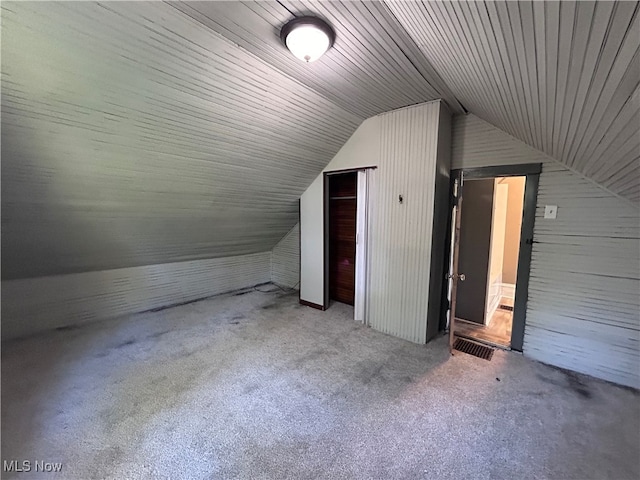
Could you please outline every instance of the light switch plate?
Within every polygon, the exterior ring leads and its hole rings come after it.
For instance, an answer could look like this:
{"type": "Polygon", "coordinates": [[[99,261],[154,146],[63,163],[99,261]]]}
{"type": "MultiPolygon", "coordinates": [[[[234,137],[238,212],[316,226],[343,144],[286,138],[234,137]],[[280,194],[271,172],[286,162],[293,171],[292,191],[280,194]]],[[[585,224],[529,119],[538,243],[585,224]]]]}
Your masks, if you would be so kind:
{"type": "Polygon", "coordinates": [[[557,215],[557,205],[545,205],[544,218],[547,219],[556,219],[557,215]]]}

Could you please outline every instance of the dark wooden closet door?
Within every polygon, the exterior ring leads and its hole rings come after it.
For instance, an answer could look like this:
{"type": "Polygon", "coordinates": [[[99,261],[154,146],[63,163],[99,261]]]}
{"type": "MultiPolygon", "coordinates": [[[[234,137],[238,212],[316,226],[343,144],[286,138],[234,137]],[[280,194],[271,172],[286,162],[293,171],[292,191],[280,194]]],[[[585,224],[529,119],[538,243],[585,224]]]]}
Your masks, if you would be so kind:
{"type": "Polygon", "coordinates": [[[355,281],[355,264],[356,242],[357,172],[333,175],[329,179],[329,273],[330,298],[334,300],[352,305],[354,304],[355,281]]]}

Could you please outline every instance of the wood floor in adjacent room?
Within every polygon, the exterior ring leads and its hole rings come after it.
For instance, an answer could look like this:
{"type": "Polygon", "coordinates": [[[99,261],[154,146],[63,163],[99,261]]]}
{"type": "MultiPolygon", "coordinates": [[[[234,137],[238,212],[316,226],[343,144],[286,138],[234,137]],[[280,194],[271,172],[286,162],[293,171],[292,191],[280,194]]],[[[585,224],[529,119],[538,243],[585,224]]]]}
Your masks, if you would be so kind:
{"type": "Polygon", "coordinates": [[[2,460],[62,462],[61,473],[4,473],[2,478],[90,479],[236,478],[240,479],[593,478],[639,478],[640,406],[637,392],[585,376],[545,366],[513,352],[497,351],[490,362],[463,354],[449,355],[445,336],[424,347],[377,332],[352,321],[353,308],[337,303],[325,312],[298,305],[297,294],[287,294],[271,286],[261,286],[263,292],[250,290],[168,309],[6,343],[2,347],[2,460]]]}
{"type": "Polygon", "coordinates": [[[457,319],[454,328],[457,335],[487,342],[497,346],[506,347],[510,347],[512,329],[513,315],[513,311],[504,310],[499,308],[494,313],[488,325],[482,325],[457,319]]]}

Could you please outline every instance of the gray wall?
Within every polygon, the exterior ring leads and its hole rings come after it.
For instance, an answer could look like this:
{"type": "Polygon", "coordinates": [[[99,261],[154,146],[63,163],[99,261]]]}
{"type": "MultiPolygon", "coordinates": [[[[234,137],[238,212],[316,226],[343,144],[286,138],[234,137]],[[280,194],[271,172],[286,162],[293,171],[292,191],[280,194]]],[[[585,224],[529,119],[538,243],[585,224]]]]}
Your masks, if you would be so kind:
{"type": "Polygon", "coordinates": [[[444,314],[441,296],[444,280],[444,274],[448,267],[448,261],[441,253],[445,251],[448,234],[446,226],[448,225],[450,192],[450,172],[452,137],[452,117],[450,111],[446,108],[441,108],[438,130],[436,168],[434,182],[435,187],[433,201],[435,207],[433,214],[431,257],[430,261],[429,302],[427,317],[427,336],[425,340],[429,341],[437,335],[440,328],[440,320],[444,314]],[[439,296],[441,301],[435,301],[439,296]]]}
{"type": "Polygon", "coordinates": [[[454,117],[453,132],[452,168],[471,167],[542,162],[535,228],[523,353],[527,356],[551,364],[585,373],[621,384],[640,387],[640,258],[640,213],[636,207],[604,190],[541,153],[472,115],[454,117]],[[558,215],[556,220],[543,219],[544,205],[558,205],[558,215]]]}
{"type": "Polygon", "coordinates": [[[297,222],[299,197],[362,120],[164,2],[2,2],[2,279],[16,279],[268,252],[297,222]]]}
{"type": "Polygon", "coordinates": [[[34,334],[54,328],[87,323],[189,301],[270,281],[271,252],[217,259],[201,260],[92,272],[2,281],[2,340],[34,334]]]}
{"type": "Polygon", "coordinates": [[[280,241],[273,249],[271,253],[271,281],[279,285],[290,288],[295,288],[299,289],[300,279],[300,225],[298,222],[280,241]]]}

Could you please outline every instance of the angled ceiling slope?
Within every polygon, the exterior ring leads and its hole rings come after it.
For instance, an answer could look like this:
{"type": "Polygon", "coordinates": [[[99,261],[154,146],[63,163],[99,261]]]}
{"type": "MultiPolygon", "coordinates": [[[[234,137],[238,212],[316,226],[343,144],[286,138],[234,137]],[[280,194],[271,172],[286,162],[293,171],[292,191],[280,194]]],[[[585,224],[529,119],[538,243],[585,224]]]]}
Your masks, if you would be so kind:
{"type": "Polygon", "coordinates": [[[2,2],[2,279],[22,278],[269,251],[297,220],[297,199],[365,117],[410,104],[445,97],[456,111],[463,111],[437,74],[383,4],[237,3],[170,4],[161,2],[2,2]],[[278,40],[279,27],[293,15],[317,7],[340,31],[336,46],[317,62],[307,66],[292,57],[278,40]]]}
{"type": "Polygon", "coordinates": [[[295,2],[165,2],[2,2],[2,278],[17,278],[235,255],[269,250],[297,221],[297,199],[365,117],[408,105],[443,97],[457,114],[466,109],[624,197],[640,202],[638,162],[639,79],[638,2],[593,3],[295,2]],[[305,65],[290,55],[278,39],[279,28],[290,18],[313,11],[333,24],[339,34],[334,48],[314,64],[305,65]]]}
{"type": "Polygon", "coordinates": [[[173,6],[295,79],[347,110],[364,119],[389,110],[440,98],[444,98],[457,114],[464,111],[439,75],[425,58],[409,35],[382,2],[328,1],[261,1],[257,2],[221,1],[206,2],[174,2],[173,6]],[[313,63],[305,64],[289,53],[279,39],[280,28],[293,17],[307,14],[322,17],[333,26],[337,34],[334,46],[322,57],[313,63]]]}
{"type": "Polygon", "coordinates": [[[640,15],[638,2],[418,2],[386,1],[387,5],[464,106],[473,113],[619,195],[640,205],[640,15]]]}
{"type": "Polygon", "coordinates": [[[253,56],[167,4],[159,2],[96,3],[82,2],[2,2],[2,278],[19,278],[269,251],[296,221],[299,196],[363,120],[253,56]]]}

